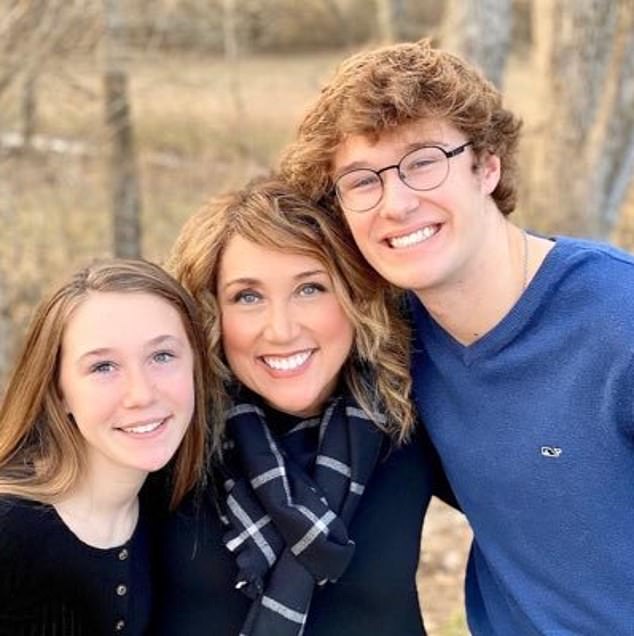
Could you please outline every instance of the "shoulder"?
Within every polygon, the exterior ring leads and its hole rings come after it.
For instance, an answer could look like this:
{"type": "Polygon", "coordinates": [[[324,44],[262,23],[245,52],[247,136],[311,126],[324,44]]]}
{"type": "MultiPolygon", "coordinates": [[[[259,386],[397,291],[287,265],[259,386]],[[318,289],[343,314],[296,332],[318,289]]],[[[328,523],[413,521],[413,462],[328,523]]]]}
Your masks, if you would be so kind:
{"type": "Polygon", "coordinates": [[[610,274],[617,271],[629,278],[634,278],[634,255],[607,243],[598,241],[572,238],[562,236],[554,237],[555,247],[551,253],[552,259],[558,262],[559,266],[566,266],[575,270],[582,264],[581,272],[591,273],[595,275],[599,273],[610,274]]]}
{"type": "Polygon", "coordinates": [[[600,309],[597,315],[607,318],[614,317],[618,321],[625,320],[634,325],[634,296],[631,292],[634,284],[634,255],[606,243],[566,237],[556,237],[556,242],[543,265],[544,281],[562,302],[566,302],[570,311],[574,309],[576,303],[583,314],[600,309]]]}
{"type": "Polygon", "coordinates": [[[12,497],[0,497],[0,595],[7,584],[11,590],[23,586],[25,580],[32,580],[32,574],[41,555],[48,550],[51,538],[55,533],[51,531],[53,523],[51,515],[52,507],[34,502],[12,497]]]}
{"type": "Polygon", "coordinates": [[[37,540],[38,536],[44,536],[43,527],[52,523],[54,512],[51,506],[20,498],[2,496],[0,500],[0,553],[3,553],[1,549],[10,546],[17,548],[32,541],[37,540]]]}
{"type": "Polygon", "coordinates": [[[41,503],[17,497],[9,496],[0,496],[0,528],[4,531],[22,528],[26,526],[30,526],[32,522],[36,522],[40,521],[44,522],[52,516],[52,507],[46,504],[41,503]]]}

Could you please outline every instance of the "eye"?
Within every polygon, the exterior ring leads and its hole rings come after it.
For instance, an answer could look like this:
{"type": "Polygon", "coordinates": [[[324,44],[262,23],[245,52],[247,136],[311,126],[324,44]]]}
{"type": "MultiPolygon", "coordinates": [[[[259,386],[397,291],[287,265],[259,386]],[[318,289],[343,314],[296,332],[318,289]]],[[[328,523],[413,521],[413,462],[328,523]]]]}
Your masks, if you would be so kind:
{"type": "Polygon", "coordinates": [[[176,357],[174,353],[169,351],[160,351],[155,353],[154,353],[152,357],[153,361],[157,362],[161,364],[164,364],[171,361],[176,357]]]}
{"type": "Polygon", "coordinates": [[[109,361],[104,361],[96,363],[90,367],[90,373],[101,374],[106,374],[111,372],[115,370],[115,364],[109,361]]]}
{"type": "Polygon", "coordinates": [[[311,283],[306,283],[300,286],[297,292],[299,296],[307,297],[311,297],[317,295],[326,291],[326,287],[319,283],[309,282],[311,283]]]}
{"type": "Polygon", "coordinates": [[[248,290],[242,290],[236,293],[232,298],[232,302],[238,304],[249,305],[253,305],[261,300],[261,295],[255,291],[246,289],[248,290]]]}
{"type": "Polygon", "coordinates": [[[405,173],[421,172],[431,168],[443,160],[444,156],[440,150],[435,148],[422,148],[408,156],[401,167],[401,171],[405,173]]]}
{"type": "Polygon", "coordinates": [[[369,189],[380,185],[380,179],[377,174],[369,170],[359,170],[347,174],[340,181],[339,186],[342,190],[347,191],[361,189],[369,189]]]}

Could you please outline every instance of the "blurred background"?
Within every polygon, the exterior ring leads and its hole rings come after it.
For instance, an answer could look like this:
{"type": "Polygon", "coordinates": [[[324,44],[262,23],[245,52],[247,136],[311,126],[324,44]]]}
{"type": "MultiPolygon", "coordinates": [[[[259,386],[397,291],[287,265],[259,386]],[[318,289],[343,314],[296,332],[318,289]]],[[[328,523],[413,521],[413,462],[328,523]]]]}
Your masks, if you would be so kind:
{"type": "MultiPolygon", "coordinates": [[[[353,52],[387,42],[428,38],[475,61],[505,93],[507,105],[524,117],[521,199],[515,221],[538,232],[594,236],[634,251],[634,0],[207,0],[0,0],[0,387],[35,302],[58,277],[100,255],[140,255],[161,263],[184,220],[209,196],[274,167],[282,147],[292,138],[301,117],[339,61],[353,52]]],[[[435,502],[426,524],[420,582],[426,622],[431,636],[466,635],[462,607],[462,578],[469,531],[459,515],[435,502]]]]}

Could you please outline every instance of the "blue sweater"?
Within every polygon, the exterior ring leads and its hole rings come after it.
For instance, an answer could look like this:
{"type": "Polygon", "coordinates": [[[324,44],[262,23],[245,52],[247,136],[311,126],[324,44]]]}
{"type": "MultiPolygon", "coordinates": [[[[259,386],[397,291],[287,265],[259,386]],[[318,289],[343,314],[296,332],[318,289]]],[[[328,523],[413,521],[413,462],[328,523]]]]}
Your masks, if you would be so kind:
{"type": "Polygon", "coordinates": [[[416,401],[458,501],[470,521],[475,537],[468,564],[466,587],[468,623],[474,635],[634,636],[634,257],[605,245],[559,237],[534,279],[508,315],[487,334],[466,348],[450,337],[411,296],[416,345],[413,362],[416,401]]]}

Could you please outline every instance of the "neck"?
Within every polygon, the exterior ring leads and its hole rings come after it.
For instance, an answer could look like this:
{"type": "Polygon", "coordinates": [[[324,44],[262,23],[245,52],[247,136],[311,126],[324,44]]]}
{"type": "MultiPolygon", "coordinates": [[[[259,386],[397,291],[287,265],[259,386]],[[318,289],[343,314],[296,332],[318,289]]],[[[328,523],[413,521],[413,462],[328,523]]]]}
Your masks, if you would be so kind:
{"type": "Polygon", "coordinates": [[[83,542],[94,547],[103,548],[115,547],[126,542],[134,531],[138,517],[138,494],[147,474],[142,471],[127,469],[116,470],[101,460],[88,461],[84,473],[75,488],[61,500],[55,504],[56,511],[72,532],[83,542]]]}
{"type": "Polygon", "coordinates": [[[552,245],[549,241],[526,235],[523,230],[512,224],[503,217],[498,216],[492,231],[484,233],[483,242],[465,265],[459,278],[439,288],[416,291],[417,295],[436,322],[456,340],[464,345],[472,344],[492,329],[504,318],[519,299],[552,245]]]}

